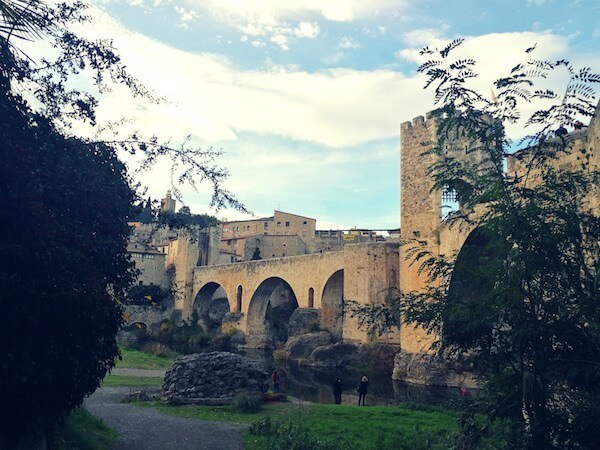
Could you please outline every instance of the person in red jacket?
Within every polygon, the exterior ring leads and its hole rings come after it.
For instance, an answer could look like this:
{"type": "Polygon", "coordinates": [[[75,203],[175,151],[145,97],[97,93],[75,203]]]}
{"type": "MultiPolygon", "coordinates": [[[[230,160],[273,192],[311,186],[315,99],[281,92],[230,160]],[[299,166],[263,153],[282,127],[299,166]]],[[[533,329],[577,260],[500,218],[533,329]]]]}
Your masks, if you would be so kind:
{"type": "Polygon", "coordinates": [[[279,393],[280,391],[280,381],[276,370],[274,370],[271,376],[271,380],[272,384],[273,392],[279,393]]]}

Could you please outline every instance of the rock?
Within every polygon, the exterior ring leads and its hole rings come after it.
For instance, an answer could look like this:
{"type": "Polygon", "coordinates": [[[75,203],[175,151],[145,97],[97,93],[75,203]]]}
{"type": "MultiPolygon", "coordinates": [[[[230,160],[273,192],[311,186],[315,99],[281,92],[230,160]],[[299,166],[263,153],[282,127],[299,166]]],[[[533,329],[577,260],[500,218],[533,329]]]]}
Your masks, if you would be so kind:
{"type": "Polygon", "coordinates": [[[261,369],[258,364],[249,360],[237,354],[226,352],[211,352],[181,356],[176,359],[171,369],[166,373],[163,388],[165,398],[171,403],[178,404],[199,404],[218,405],[228,403],[239,393],[260,394],[268,388],[268,374],[261,369]]]}
{"type": "Polygon", "coordinates": [[[326,367],[343,367],[357,362],[359,358],[358,350],[355,345],[347,343],[337,343],[318,347],[313,350],[308,359],[310,365],[326,367]]]}
{"type": "Polygon", "coordinates": [[[288,332],[289,336],[296,336],[312,332],[318,330],[320,325],[320,310],[309,308],[296,308],[289,319],[288,326],[288,332]]]}
{"type": "Polygon", "coordinates": [[[330,344],[332,341],[331,335],[327,332],[322,331],[320,332],[310,333],[292,337],[286,343],[284,349],[284,356],[288,359],[304,359],[308,358],[314,349],[318,347],[330,344]]]}
{"type": "Polygon", "coordinates": [[[394,359],[394,367],[392,379],[414,384],[455,387],[462,386],[476,388],[477,386],[473,372],[468,371],[468,368],[462,367],[440,356],[422,353],[417,353],[399,352],[394,359]]]}

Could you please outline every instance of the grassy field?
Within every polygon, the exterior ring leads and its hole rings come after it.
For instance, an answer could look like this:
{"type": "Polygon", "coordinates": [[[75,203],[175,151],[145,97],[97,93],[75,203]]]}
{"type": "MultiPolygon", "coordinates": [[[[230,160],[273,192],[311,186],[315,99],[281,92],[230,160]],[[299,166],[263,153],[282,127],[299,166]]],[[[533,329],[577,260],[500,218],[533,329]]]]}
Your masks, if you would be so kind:
{"type": "Polygon", "coordinates": [[[138,376],[116,375],[110,375],[106,376],[102,382],[102,387],[130,386],[137,386],[141,387],[146,386],[161,386],[163,382],[163,377],[146,377],[138,376]]]}
{"type": "Polygon", "coordinates": [[[116,368],[128,368],[151,369],[169,369],[172,365],[174,360],[177,355],[175,354],[164,356],[157,356],[126,347],[120,346],[122,360],[116,360],[116,368]]]}
{"type": "Polygon", "coordinates": [[[100,420],[96,418],[83,408],[78,408],[69,414],[65,420],[64,424],[57,429],[48,439],[48,450],[106,450],[110,449],[114,441],[118,438],[118,434],[107,426],[100,420]]]}
{"type": "MultiPolygon", "coordinates": [[[[366,407],[313,404],[300,406],[289,403],[266,406],[260,413],[244,414],[234,412],[227,406],[214,407],[208,406],[173,406],[158,402],[136,402],[136,406],[156,409],[164,413],[184,417],[205,420],[230,421],[249,424],[268,416],[272,422],[290,422],[307,430],[320,439],[336,443],[339,448],[346,448],[370,450],[390,448],[398,449],[433,448],[444,448],[439,439],[457,429],[455,414],[450,412],[426,407],[366,407]]],[[[245,449],[256,450],[268,448],[268,437],[251,435],[249,431],[245,431],[243,436],[245,449]]]]}

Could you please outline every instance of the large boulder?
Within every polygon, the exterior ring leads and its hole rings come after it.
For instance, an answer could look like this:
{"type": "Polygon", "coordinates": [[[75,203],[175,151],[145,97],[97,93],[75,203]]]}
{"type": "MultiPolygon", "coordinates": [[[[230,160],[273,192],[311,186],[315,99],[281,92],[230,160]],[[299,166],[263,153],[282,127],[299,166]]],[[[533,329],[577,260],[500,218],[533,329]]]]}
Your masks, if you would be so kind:
{"type": "Polygon", "coordinates": [[[300,359],[304,359],[308,358],[315,348],[329,344],[333,341],[331,335],[327,332],[322,331],[320,332],[310,333],[292,337],[286,342],[284,349],[284,354],[285,358],[293,360],[300,359]]]}
{"type": "Polygon", "coordinates": [[[395,380],[416,384],[426,385],[456,387],[460,386],[475,387],[477,386],[473,372],[467,368],[451,362],[447,359],[441,356],[423,353],[415,353],[401,352],[395,355],[392,378],[395,380]]]}
{"type": "Polygon", "coordinates": [[[320,326],[320,310],[309,308],[296,308],[289,319],[288,326],[288,332],[289,336],[296,336],[312,332],[318,330],[320,326]]]}
{"type": "Polygon", "coordinates": [[[357,346],[349,343],[336,343],[328,345],[321,346],[314,349],[311,353],[308,359],[308,363],[311,365],[325,367],[343,367],[354,364],[359,360],[359,355],[357,346]]]}
{"type": "Polygon", "coordinates": [[[164,395],[169,402],[176,404],[224,404],[230,402],[238,393],[261,394],[268,386],[268,374],[255,363],[237,354],[226,352],[212,352],[181,356],[176,359],[171,369],[166,373],[163,387],[164,395]]]}

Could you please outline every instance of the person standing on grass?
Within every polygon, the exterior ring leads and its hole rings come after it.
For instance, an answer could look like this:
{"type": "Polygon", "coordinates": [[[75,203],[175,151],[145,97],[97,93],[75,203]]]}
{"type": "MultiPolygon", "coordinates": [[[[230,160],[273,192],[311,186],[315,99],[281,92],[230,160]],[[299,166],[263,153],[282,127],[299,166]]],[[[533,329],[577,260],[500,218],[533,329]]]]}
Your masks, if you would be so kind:
{"type": "Polygon", "coordinates": [[[276,370],[274,370],[271,376],[271,377],[273,392],[278,393],[280,392],[280,381],[276,370]]]}
{"type": "Polygon", "coordinates": [[[362,376],[359,386],[357,390],[359,394],[359,398],[358,403],[359,407],[361,404],[361,399],[362,401],[362,406],[365,406],[365,398],[367,394],[368,390],[368,383],[369,385],[368,379],[366,376],[362,376]]]}
{"type": "Polygon", "coordinates": [[[341,404],[342,392],[343,385],[341,379],[337,376],[333,384],[333,388],[335,401],[336,404],[341,404]]]}

